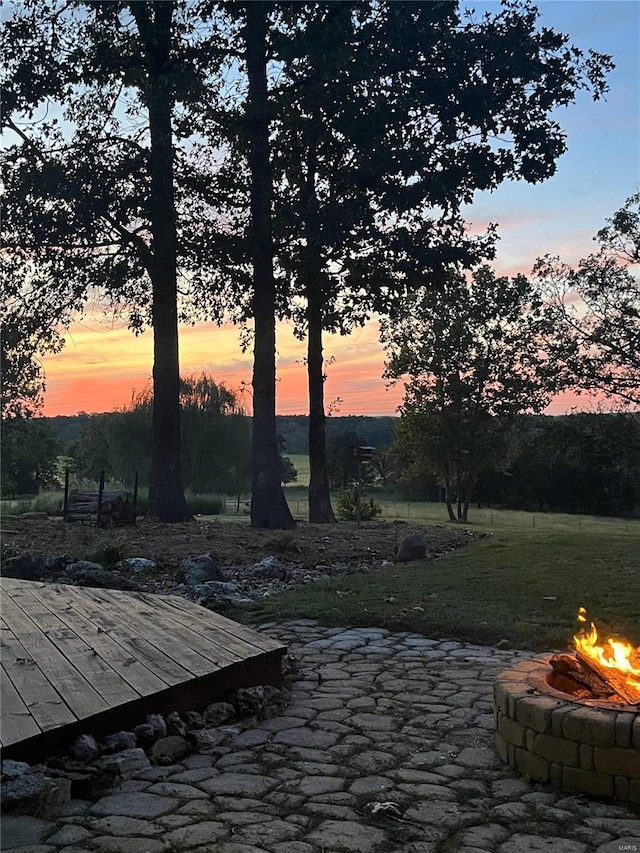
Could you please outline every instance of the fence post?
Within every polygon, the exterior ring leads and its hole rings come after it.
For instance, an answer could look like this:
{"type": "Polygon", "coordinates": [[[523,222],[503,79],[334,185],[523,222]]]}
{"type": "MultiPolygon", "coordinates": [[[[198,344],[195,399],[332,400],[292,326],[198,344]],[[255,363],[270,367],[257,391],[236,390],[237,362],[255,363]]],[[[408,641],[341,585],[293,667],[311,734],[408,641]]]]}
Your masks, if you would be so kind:
{"type": "Polygon", "coordinates": [[[138,491],[138,485],[139,477],[137,469],[134,473],[134,482],[133,501],[133,505],[134,513],[137,509],[138,491]]]}
{"type": "Polygon", "coordinates": [[[67,520],[68,508],[69,488],[70,472],[68,466],[65,470],[64,495],[63,508],[63,520],[67,520]]]}
{"type": "Polygon", "coordinates": [[[100,527],[101,525],[101,512],[102,502],[105,480],[105,471],[101,470],[100,472],[98,494],[97,521],[97,526],[100,527]]]}

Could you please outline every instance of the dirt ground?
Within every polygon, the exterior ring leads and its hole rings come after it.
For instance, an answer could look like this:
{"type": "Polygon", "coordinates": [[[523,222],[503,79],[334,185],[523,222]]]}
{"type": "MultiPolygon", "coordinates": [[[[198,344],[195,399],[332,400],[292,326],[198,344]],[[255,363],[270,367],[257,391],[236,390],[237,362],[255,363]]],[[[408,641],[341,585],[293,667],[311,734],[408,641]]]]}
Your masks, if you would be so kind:
{"type": "Polygon", "coordinates": [[[293,531],[252,530],[246,519],[240,521],[200,520],[179,524],[163,524],[140,518],[134,526],[103,530],[40,516],[34,517],[18,516],[2,518],[2,557],[24,554],[51,556],[68,555],[77,559],[92,559],[107,565],[127,557],[145,557],[156,561],[158,569],[171,572],[178,568],[180,560],[190,555],[210,553],[221,567],[251,565],[268,555],[276,555],[281,562],[314,568],[319,565],[371,565],[393,559],[399,542],[408,533],[421,532],[426,537],[428,556],[435,556],[466,545],[473,537],[463,529],[451,525],[425,526],[400,522],[368,522],[358,530],[355,523],[343,522],[332,525],[314,525],[300,521],[293,531]]]}

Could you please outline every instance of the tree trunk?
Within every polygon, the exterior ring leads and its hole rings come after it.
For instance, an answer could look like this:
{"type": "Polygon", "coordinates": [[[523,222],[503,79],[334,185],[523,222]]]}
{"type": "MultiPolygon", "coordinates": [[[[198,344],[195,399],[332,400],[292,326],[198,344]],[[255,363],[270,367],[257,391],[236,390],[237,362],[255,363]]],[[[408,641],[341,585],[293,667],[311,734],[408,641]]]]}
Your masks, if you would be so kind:
{"type": "Polygon", "coordinates": [[[145,44],[150,79],[146,93],[151,141],[150,160],[151,193],[150,212],[152,238],[152,257],[150,273],[152,284],[152,319],[154,336],[152,450],[150,497],[150,512],[164,522],[180,522],[189,517],[185,501],[181,469],[181,450],[177,300],[177,243],[173,169],[173,147],[171,118],[173,98],[168,74],[173,8],[173,3],[153,3],[155,16],[152,22],[149,18],[147,4],[132,4],[131,8],[145,44]]]}
{"type": "Polygon", "coordinates": [[[331,504],[327,464],[324,401],[324,385],[322,339],[322,295],[317,291],[307,290],[308,343],[307,360],[309,399],[309,460],[310,464],[309,501],[309,521],[313,523],[335,523],[336,519],[331,504]]]}
{"type": "Polygon", "coordinates": [[[468,512],[474,487],[475,487],[477,480],[469,476],[466,480],[464,487],[463,506],[462,511],[463,515],[462,519],[464,522],[468,522],[468,512]]]}
{"type": "Polygon", "coordinates": [[[276,424],[276,406],[275,289],[271,211],[272,184],[268,134],[269,128],[266,63],[267,17],[271,5],[263,2],[248,2],[246,6],[246,58],[248,82],[247,121],[248,143],[248,160],[251,177],[251,245],[253,269],[254,359],[252,383],[253,390],[252,474],[251,527],[285,530],[296,526],[287,504],[280,479],[276,424]]]}
{"type": "Polygon", "coordinates": [[[445,502],[450,522],[456,522],[456,518],[453,507],[451,495],[451,487],[449,478],[447,477],[444,488],[445,494],[445,502]]]}
{"type": "Polygon", "coordinates": [[[305,286],[307,305],[307,365],[309,400],[309,450],[310,478],[308,494],[309,504],[309,521],[313,523],[335,523],[336,519],[331,504],[328,476],[325,425],[323,351],[322,343],[324,296],[322,281],[323,264],[321,247],[319,241],[320,225],[315,180],[317,168],[317,141],[319,134],[315,121],[310,131],[307,146],[306,180],[303,191],[304,228],[306,241],[305,286]]]}

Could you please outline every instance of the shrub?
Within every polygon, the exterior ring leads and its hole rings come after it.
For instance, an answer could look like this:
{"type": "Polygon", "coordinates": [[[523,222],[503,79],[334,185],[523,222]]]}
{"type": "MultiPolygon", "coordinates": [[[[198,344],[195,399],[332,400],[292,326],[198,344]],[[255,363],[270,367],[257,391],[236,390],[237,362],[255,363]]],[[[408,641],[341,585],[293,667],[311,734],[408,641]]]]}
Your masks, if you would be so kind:
{"type": "MultiPolygon", "coordinates": [[[[339,493],[336,503],[336,508],[338,517],[343,520],[357,520],[358,484],[352,483],[339,493]]],[[[371,498],[366,498],[361,495],[360,502],[360,521],[366,521],[371,520],[381,513],[382,507],[371,498]]]]}
{"type": "Polygon", "coordinates": [[[106,568],[113,568],[115,565],[126,557],[126,553],[123,541],[116,537],[115,541],[110,541],[100,545],[98,548],[87,556],[88,561],[99,563],[106,568]]]}
{"type": "Polygon", "coordinates": [[[61,515],[63,510],[63,504],[64,498],[62,493],[58,491],[49,491],[38,494],[32,501],[31,507],[32,511],[45,512],[51,515],[61,515]]]}
{"type": "Polygon", "coordinates": [[[216,495],[198,494],[186,494],[186,501],[189,511],[195,515],[216,515],[223,514],[226,509],[226,502],[224,498],[216,495]]]}

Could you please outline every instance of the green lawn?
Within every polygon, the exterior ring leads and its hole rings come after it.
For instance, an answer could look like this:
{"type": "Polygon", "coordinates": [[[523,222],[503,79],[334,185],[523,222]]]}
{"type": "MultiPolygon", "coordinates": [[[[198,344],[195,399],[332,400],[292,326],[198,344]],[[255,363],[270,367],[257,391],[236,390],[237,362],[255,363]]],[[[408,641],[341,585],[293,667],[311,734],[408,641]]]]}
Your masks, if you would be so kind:
{"type": "Polygon", "coordinates": [[[491,644],[507,639],[513,647],[539,650],[566,647],[576,626],[575,617],[578,607],[584,605],[603,633],[611,632],[626,636],[634,645],[640,644],[640,523],[595,518],[592,525],[584,524],[582,530],[499,529],[466,549],[426,563],[400,565],[297,587],[263,600],[247,610],[234,611],[231,618],[255,622],[311,617],[326,625],[380,626],[396,630],[416,631],[433,638],[453,638],[491,644]]]}

